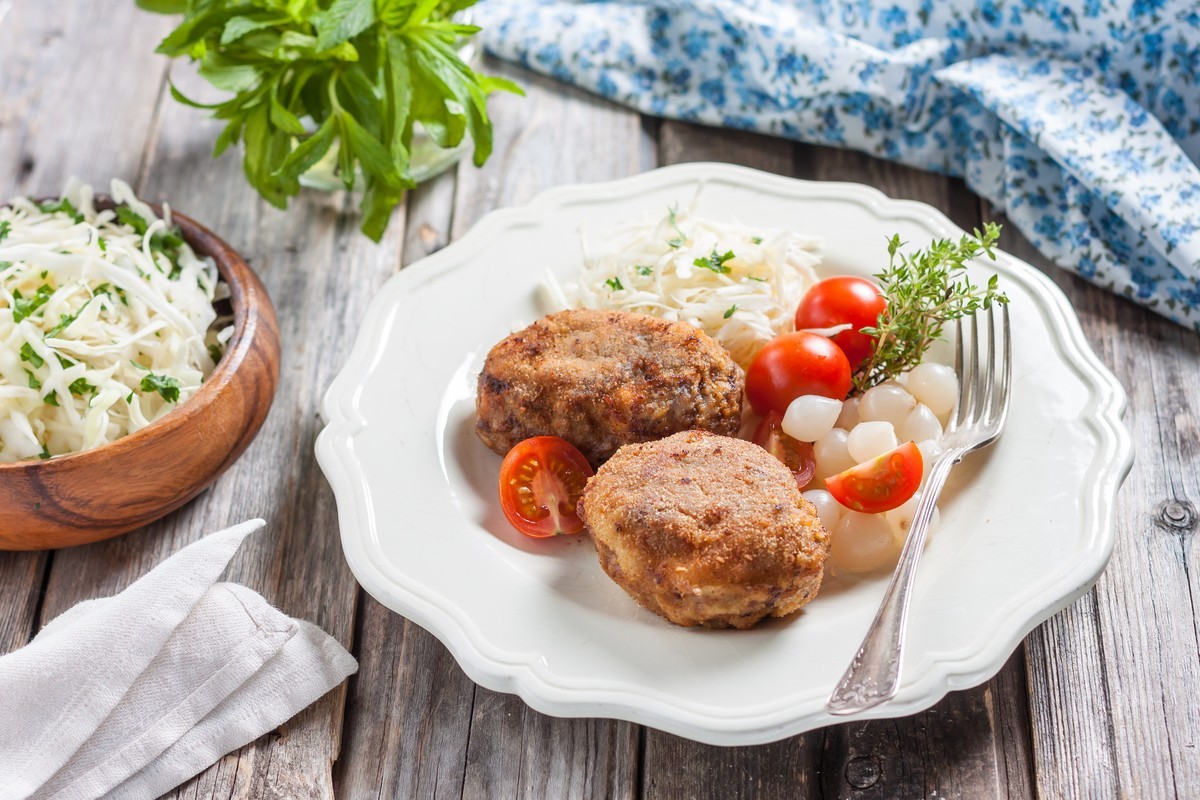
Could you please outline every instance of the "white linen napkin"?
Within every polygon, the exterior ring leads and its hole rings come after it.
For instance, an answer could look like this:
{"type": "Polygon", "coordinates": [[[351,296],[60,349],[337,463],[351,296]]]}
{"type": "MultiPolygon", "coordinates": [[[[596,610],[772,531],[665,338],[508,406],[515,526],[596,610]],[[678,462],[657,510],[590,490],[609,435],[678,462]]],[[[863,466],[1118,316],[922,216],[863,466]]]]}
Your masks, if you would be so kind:
{"type": "Polygon", "coordinates": [[[188,779],[224,755],[276,727],[332,689],[358,668],[354,658],[335,640],[311,624],[289,618],[256,593],[237,584],[215,583],[245,537],[266,523],[253,520],[201,539],[167,559],[118,595],[78,604],[48,624],[28,646],[0,658],[0,798],[95,798],[110,792],[121,798],[153,798],[188,779]]]}

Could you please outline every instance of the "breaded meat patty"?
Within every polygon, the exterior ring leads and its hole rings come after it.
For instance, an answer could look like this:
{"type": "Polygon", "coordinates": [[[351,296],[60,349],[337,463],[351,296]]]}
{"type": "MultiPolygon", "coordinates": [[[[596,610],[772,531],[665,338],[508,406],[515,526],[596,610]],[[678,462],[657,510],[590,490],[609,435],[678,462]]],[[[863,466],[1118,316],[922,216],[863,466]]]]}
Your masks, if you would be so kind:
{"type": "Polygon", "coordinates": [[[719,343],[692,325],[624,312],[583,309],[555,313],[504,339],[490,351],[477,385],[477,433],[487,446],[502,455],[523,439],[541,435],[557,435],[577,447],[593,466],[601,464],[624,444],[655,440],[683,430],[697,429],[732,435],[739,431],[744,373],[719,343]]]}
{"type": "Polygon", "coordinates": [[[767,616],[785,616],[798,610],[817,594],[830,541],[811,504],[802,497],[790,470],[757,444],[692,430],[650,443],[624,446],[589,480],[578,507],[592,536],[604,571],[641,605],[678,625],[748,628],[767,616]]]}

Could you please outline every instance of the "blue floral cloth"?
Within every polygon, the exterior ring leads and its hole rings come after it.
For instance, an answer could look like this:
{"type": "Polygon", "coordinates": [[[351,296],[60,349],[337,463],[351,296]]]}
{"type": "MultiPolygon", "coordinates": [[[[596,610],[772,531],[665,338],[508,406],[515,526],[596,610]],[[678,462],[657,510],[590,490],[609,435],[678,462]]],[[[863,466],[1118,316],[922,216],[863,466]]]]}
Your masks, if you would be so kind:
{"type": "Polygon", "coordinates": [[[964,178],[971,188],[1005,210],[1011,222],[1056,263],[1200,332],[1200,3],[1195,0],[945,0],[846,0],[647,0],[643,2],[573,2],[569,0],[485,0],[476,7],[487,47],[496,54],[651,114],[772,134],[808,142],[849,147],[899,162],[964,178]]]}

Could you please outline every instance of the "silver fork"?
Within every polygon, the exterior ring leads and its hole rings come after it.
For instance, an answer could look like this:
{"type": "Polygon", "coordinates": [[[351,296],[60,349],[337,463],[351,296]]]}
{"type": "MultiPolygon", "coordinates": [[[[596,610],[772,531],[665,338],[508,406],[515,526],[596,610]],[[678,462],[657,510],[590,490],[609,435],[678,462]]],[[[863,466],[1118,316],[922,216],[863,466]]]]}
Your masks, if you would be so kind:
{"type": "Polygon", "coordinates": [[[959,380],[959,395],[941,441],[944,451],[934,462],[898,563],[875,618],[851,664],[828,699],[826,707],[831,714],[852,714],[875,707],[893,698],[898,691],[905,638],[907,612],[918,565],[935,505],[950,471],[967,453],[990,445],[999,437],[1007,415],[1011,384],[1011,342],[1007,305],[1001,305],[1000,347],[997,342],[994,307],[987,312],[985,361],[981,366],[979,347],[979,321],[971,316],[969,352],[964,353],[964,327],[961,320],[956,322],[956,374],[959,380]]]}

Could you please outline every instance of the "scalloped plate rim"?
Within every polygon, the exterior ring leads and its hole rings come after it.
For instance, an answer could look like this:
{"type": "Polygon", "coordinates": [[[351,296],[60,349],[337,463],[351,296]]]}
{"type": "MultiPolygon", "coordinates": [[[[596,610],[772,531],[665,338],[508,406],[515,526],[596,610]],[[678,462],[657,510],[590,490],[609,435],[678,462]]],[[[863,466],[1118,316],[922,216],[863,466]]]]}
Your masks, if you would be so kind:
{"type": "Polygon", "coordinates": [[[905,701],[894,701],[860,715],[836,718],[822,710],[803,713],[771,703],[726,715],[676,702],[621,681],[603,687],[592,681],[585,687],[550,681],[535,669],[530,654],[507,654],[490,645],[485,636],[448,603],[443,605],[386,573],[369,555],[376,533],[367,488],[349,442],[351,435],[365,424],[354,403],[384,343],[394,294],[415,289],[441,269],[463,266],[495,235],[513,226],[539,224],[539,213],[570,202],[620,198],[646,188],[719,181],[761,189],[766,185],[795,199],[829,199],[854,203],[885,219],[906,218],[953,236],[961,230],[938,210],[917,201],[892,199],[872,187],[852,183],[805,181],[728,164],[699,162],[665,167],[614,181],[553,187],[525,204],[488,213],[465,236],[389,278],[371,303],[349,357],[325,394],[321,415],[327,423],[315,442],[318,461],[335,493],[344,554],[356,579],[380,602],[424,627],[444,643],[471,680],[489,689],[516,694],[537,711],[557,716],[618,718],[650,726],[710,744],[741,745],[766,743],[832,723],[912,714],[936,704],[947,692],[981,684],[998,672],[1021,641],[1035,627],[1088,591],[1107,565],[1115,542],[1115,497],[1132,464],[1134,446],[1121,418],[1128,402],[1124,390],[1091,349],[1065,295],[1045,274],[1004,252],[997,263],[1027,286],[1056,323],[1057,346],[1090,390],[1083,420],[1097,436],[1097,454],[1086,474],[1093,479],[1092,502],[1085,508],[1090,524],[1089,550],[1076,562],[1053,575],[1054,597],[1047,599],[1049,587],[1019,603],[1020,615],[1009,614],[1010,624],[988,646],[959,657],[923,661],[918,697],[905,701]]]}

